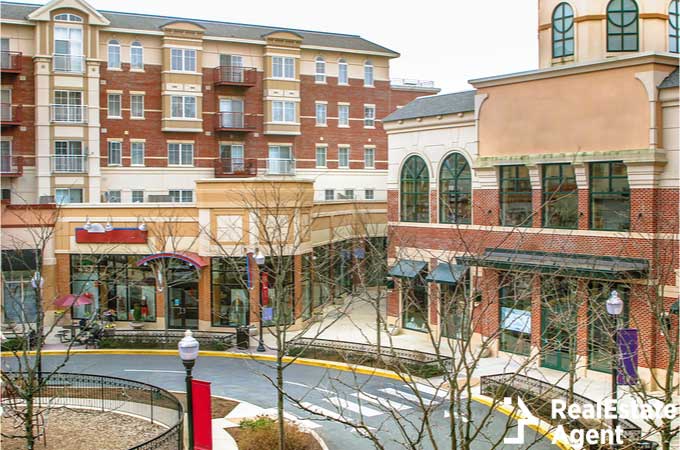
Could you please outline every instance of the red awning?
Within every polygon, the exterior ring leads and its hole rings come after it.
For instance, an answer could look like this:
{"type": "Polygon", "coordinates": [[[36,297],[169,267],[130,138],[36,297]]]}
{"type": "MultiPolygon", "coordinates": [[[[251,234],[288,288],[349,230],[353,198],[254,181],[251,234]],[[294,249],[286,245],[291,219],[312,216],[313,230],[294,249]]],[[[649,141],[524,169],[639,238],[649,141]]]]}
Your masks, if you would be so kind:
{"type": "Polygon", "coordinates": [[[145,257],[137,262],[137,267],[142,266],[151,261],[159,259],[166,259],[170,258],[174,259],[178,259],[193,266],[198,270],[208,266],[208,262],[204,258],[193,252],[183,251],[185,252],[167,252],[159,253],[145,257]]]}

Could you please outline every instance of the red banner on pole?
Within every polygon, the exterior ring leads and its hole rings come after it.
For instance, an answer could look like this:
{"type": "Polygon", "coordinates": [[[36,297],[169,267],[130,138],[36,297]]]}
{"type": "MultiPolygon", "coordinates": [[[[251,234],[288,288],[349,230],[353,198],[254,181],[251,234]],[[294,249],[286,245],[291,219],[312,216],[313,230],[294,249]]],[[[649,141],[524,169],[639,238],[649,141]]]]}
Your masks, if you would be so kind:
{"type": "Polygon", "coordinates": [[[268,295],[269,286],[268,285],[268,274],[264,271],[261,276],[262,280],[262,305],[267,307],[269,298],[268,295]]]}
{"type": "Polygon", "coordinates": [[[211,400],[211,391],[209,382],[197,380],[192,380],[192,401],[193,413],[194,435],[194,449],[199,450],[212,450],[212,423],[211,400]]]}

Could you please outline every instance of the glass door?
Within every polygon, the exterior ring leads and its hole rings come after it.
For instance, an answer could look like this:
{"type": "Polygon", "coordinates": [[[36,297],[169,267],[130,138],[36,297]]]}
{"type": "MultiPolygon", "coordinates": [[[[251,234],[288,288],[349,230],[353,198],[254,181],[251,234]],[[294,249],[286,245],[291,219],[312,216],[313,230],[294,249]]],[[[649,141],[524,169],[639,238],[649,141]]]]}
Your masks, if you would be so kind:
{"type": "Polygon", "coordinates": [[[0,67],[4,69],[8,69],[12,68],[10,51],[9,44],[9,38],[0,38],[0,67]]]}
{"type": "Polygon", "coordinates": [[[245,170],[244,151],[243,145],[237,144],[233,144],[231,145],[222,145],[220,149],[220,159],[222,160],[223,168],[225,173],[233,173],[242,172],[245,170]]]}
{"type": "Polygon", "coordinates": [[[403,283],[412,283],[402,292],[403,312],[403,318],[404,328],[415,331],[426,332],[428,324],[428,295],[427,286],[424,281],[424,276],[422,273],[412,280],[404,280],[403,283]]]}
{"type": "Polygon", "coordinates": [[[287,146],[269,146],[269,173],[274,174],[287,174],[291,172],[291,162],[292,154],[291,147],[287,146]]]}
{"type": "Polygon", "coordinates": [[[243,100],[237,99],[220,99],[220,106],[221,124],[222,128],[243,128],[244,124],[243,111],[244,111],[243,100]]]}
{"type": "Polygon", "coordinates": [[[243,57],[239,55],[230,55],[222,54],[220,57],[220,65],[222,73],[222,80],[231,82],[240,83],[244,81],[243,64],[243,57]]]}
{"type": "Polygon", "coordinates": [[[198,312],[199,308],[198,297],[198,283],[194,282],[187,282],[168,288],[168,328],[173,329],[198,329],[198,312]]]}
{"type": "Polygon", "coordinates": [[[0,173],[10,173],[12,168],[11,153],[11,141],[2,140],[4,141],[0,141],[0,173]]]}

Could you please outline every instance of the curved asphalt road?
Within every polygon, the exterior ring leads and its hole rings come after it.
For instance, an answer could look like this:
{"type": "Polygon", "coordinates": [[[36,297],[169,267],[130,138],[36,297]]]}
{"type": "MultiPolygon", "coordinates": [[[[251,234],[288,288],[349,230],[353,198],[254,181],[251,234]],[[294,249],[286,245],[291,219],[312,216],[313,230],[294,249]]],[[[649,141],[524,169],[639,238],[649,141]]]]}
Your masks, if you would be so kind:
{"type": "MultiPolygon", "coordinates": [[[[404,448],[398,428],[389,410],[396,409],[402,417],[401,422],[419,426],[422,422],[422,410],[416,406],[418,401],[412,388],[396,380],[302,365],[292,365],[285,370],[286,391],[305,402],[316,412],[327,415],[339,414],[357,423],[362,420],[379,434],[381,444],[390,450],[404,448]],[[357,398],[359,390],[370,397],[357,398]]],[[[275,377],[273,363],[241,359],[214,357],[199,357],[193,372],[195,378],[211,382],[212,393],[248,402],[266,409],[276,407],[275,389],[265,376],[275,377]]],[[[143,381],[166,389],[180,391],[185,391],[183,367],[177,357],[136,355],[91,355],[75,354],[62,371],[107,375],[143,381]]],[[[350,427],[323,419],[318,415],[307,413],[288,403],[285,410],[300,418],[313,420],[319,427],[315,430],[326,442],[330,450],[361,450],[374,448],[373,444],[350,427]]],[[[509,424],[513,426],[506,436],[515,437],[517,430],[513,421],[501,413],[493,412],[492,420],[487,422],[473,446],[474,450],[487,450],[491,448],[553,450],[557,448],[528,428],[525,433],[527,445],[494,445],[508,428],[509,424]]],[[[431,389],[421,388],[422,400],[436,402],[437,406],[430,411],[429,418],[439,448],[450,448],[448,418],[444,418],[448,402],[431,389]]],[[[472,417],[481,420],[488,412],[487,407],[474,402],[472,417]]],[[[63,361],[63,356],[45,357],[44,371],[63,361]]],[[[5,358],[3,365],[11,364],[11,358],[5,358]]],[[[424,444],[422,449],[432,449],[431,444],[424,444]]]]}

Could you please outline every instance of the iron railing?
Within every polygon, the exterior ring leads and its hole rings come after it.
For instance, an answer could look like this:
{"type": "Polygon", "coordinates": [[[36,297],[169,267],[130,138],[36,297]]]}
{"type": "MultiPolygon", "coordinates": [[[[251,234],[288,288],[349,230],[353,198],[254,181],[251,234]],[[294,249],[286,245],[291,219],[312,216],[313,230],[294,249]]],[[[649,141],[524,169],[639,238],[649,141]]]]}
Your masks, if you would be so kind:
{"type": "Polygon", "coordinates": [[[86,172],[86,163],[87,159],[86,155],[52,155],[52,172],[57,173],[81,173],[86,172]]]}
{"type": "Polygon", "coordinates": [[[253,158],[221,158],[216,160],[215,161],[215,175],[217,178],[230,177],[251,177],[257,175],[257,159],[253,158]]]}
{"type": "Polygon", "coordinates": [[[76,73],[83,73],[85,66],[85,57],[81,55],[61,54],[53,54],[53,71],[57,72],[76,73]]]}
{"type": "MultiPolygon", "coordinates": [[[[156,424],[166,429],[162,433],[134,446],[130,450],[148,450],[152,449],[171,450],[183,449],[183,427],[184,413],[182,403],[172,394],[166,390],[149,384],[121,378],[88,374],[66,373],[57,373],[53,374],[43,373],[40,377],[42,385],[34,395],[37,405],[50,408],[65,407],[105,412],[112,412],[131,415],[148,420],[152,424],[156,424]]],[[[2,372],[3,381],[9,380],[13,383],[4,382],[1,403],[4,407],[21,406],[22,402],[11,384],[20,384],[24,375],[17,372],[2,372]]]]}
{"type": "Polygon", "coordinates": [[[24,162],[23,157],[19,156],[4,155],[0,157],[0,173],[4,176],[18,176],[22,175],[24,162]]]}
{"type": "Polygon", "coordinates": [[[0,70],[4,72],[20,72],[22,67],[22,52],[2,51],[0,54],[0,70]]]}
{"type": "Polygon", "coordinates": [[[70,123],[87,123],[87,106],[83,105],[51,104],[50,106],[51,114],[51,122],[70,123]]]}
{"type": "MultiPolygon", "coordinates": [[[[117,329],[106,334],[103,339],[114,342],[117,341],[124,341],[125,343],[142,344],[171,344],[175,345],[184,336],[185,330],[128,330],[117,329]]],[[[193,337],[201,344],[219,344],[226,349],[235,346],[235,333],[225,332],[214,332],[193,330],[193,337]]]]}
{"type": "Polygon", "coordinates": [[[13,105],[9,103],[0,103],[0,121],[3,124],[19,124],[21,121],[21,106],[17,105],[13,105]]]}
{"type": "MultiPolygon", "coordinates": [[[[542,418],[548,422],[552,422],[552,399],[568,400],[568,390],[550,383],[530,377],[513,373],[507,373],[480,377],[480,384],[481,394],[500,399],[507,397],[520,396],[527,406],[537,417],[542,418]]],[[[623,431],[622,435],[627,442],[636,443],[641,439],[641,428],[629,420],[619,419],[619,425],[623,431]]],[[[572,404],[578,404],[582,407],[588,405],[587,407],[597,409],[596,401],[577,394],[573,394],[572,404]]],[[[562,425],[573,428],[587,429],[592,427],[592,423],[581,423],[577,421],[567,421],[562,425]]]]}
{"type": "Polygon", "coordinates": [[[267,165],[266,169],[268,175],[294,175],[295,171],[295,160],[292,158],[267,158],[267,165]]]}
{"type": "Polygon", "coordinates": [[[243,131],[255,129],[255,118],[256,117],[239,112],[218,112],[216,115],[216,129],[220,130],[243,131]]]}
{"type": "Polygon", "coordinates": [[[256,84],[256,68],[251,67],[233,66],[220,66],[215,68],[215,84],[222,85],[231,85],[252,86],[256,84]]]}

